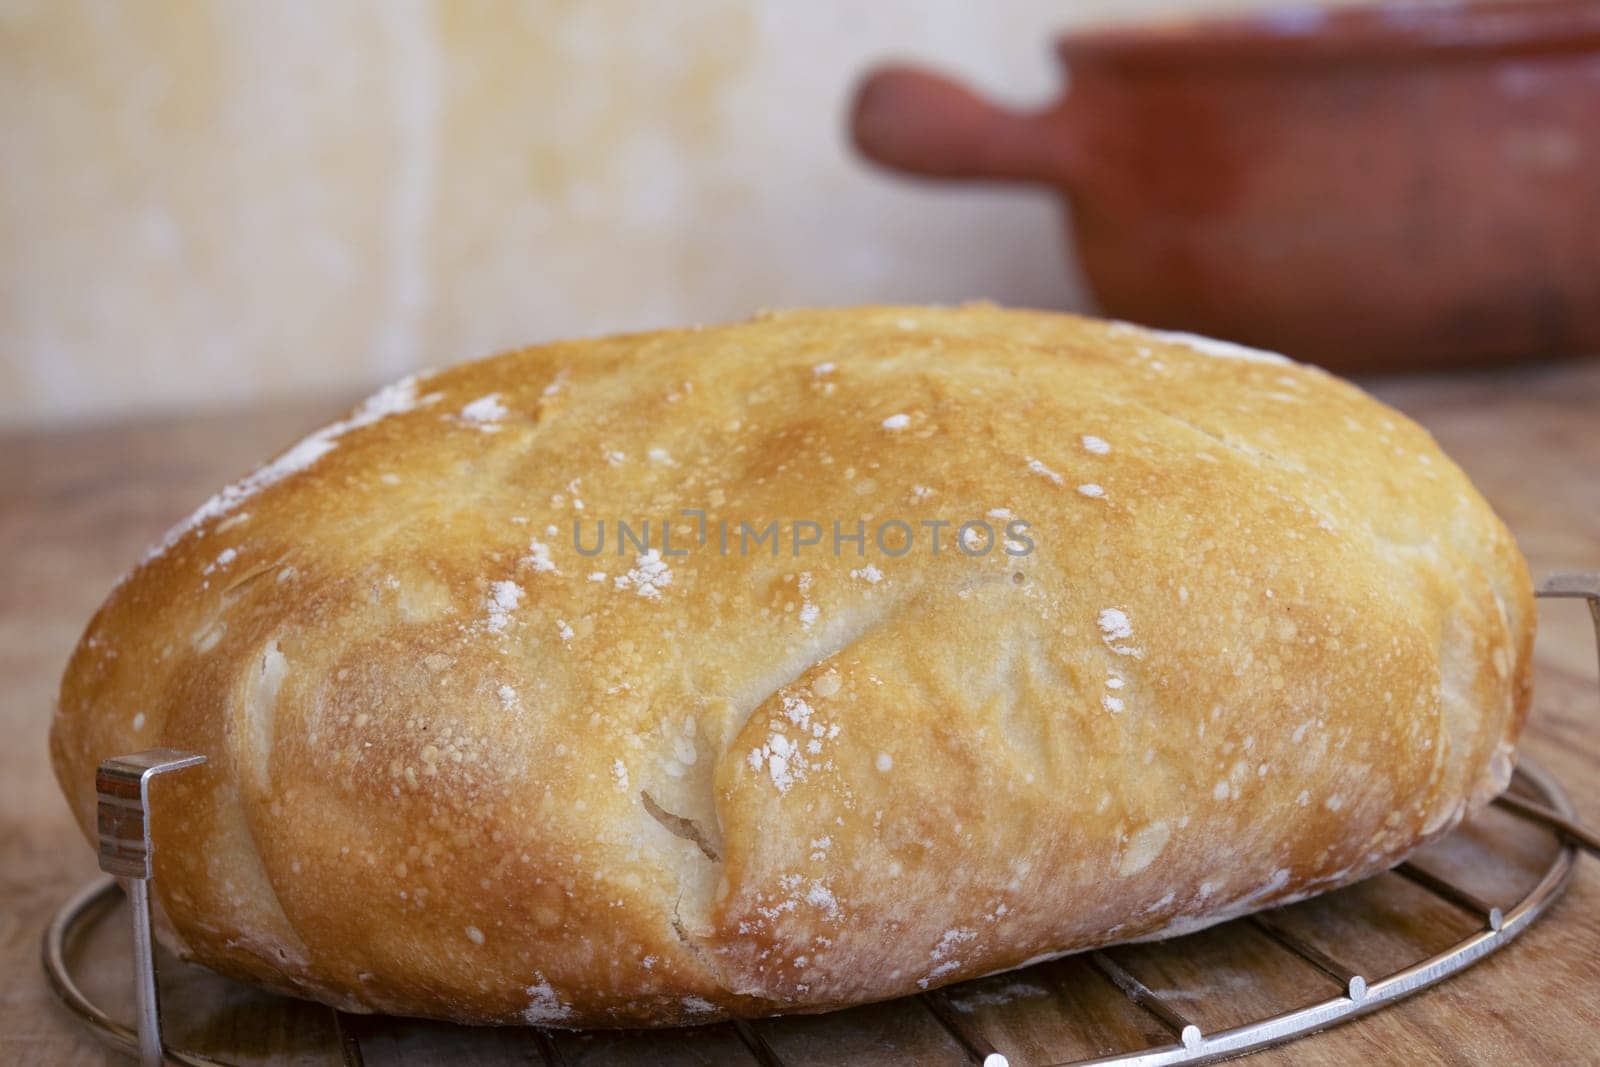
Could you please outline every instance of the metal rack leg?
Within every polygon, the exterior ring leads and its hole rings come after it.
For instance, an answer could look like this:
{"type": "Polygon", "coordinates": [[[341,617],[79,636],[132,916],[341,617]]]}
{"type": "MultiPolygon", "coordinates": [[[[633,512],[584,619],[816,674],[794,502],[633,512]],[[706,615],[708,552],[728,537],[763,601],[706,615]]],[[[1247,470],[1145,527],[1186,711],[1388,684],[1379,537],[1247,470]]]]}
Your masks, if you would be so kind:
{"type": "Polygon", "coordinates": [[[1573,573],[1557,573],[1549,576],[1537,587],[1536,596],[1543,598],[1580,598],[1587,600],[1596,638],[1597,662],[1600,662],[1600,572],[1591,573],[1577,572],[1573,573]]]}
{"type": "Polygon", "coordinates": [[[168,749],[153,749],[103,761],[96,774],[99,863],[102,870],[123,879],[129,902],[133,933],[139,1056],[142,1067],[162,1067],[165,1057],[162,1035],[156,960],[152,936],[149,882],[153,875],[153,845],[148,818],[150,781],[155,776],[205,763],[205,756],[168,749]]]}
{"type": "Polygon", "coordinates": [[[164,1061],[158,981],[151,927],[151,917],[148,881],[131,877],[125,882],[133,933],[134,957],[136,964],[135,981],[139,1042],[139,1054],[142,1067],[161,1067],[164,1061]]]}

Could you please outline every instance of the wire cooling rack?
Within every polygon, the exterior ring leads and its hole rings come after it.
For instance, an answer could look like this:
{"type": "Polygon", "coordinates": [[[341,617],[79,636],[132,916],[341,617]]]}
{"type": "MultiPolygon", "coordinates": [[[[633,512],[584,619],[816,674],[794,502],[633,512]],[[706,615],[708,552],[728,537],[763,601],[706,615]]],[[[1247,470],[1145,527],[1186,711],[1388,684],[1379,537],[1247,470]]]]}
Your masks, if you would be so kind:
{"type": "MultiPolygon", "coordinates": [[[[1245,930],[1322,976],[1338,992],[1207,1033],[1186,1014],[1187,998],[1159,991],[1136,976],[1123,947],[1092,952],[1085,957],[1092,970],[1149,1019],[1166,1039],[1144,1047],[1089,1059],[1033,1058],[1035,1062],[1064,1067],[1068,1064],[1160,1065],[1209,1063],[1279,1044],[1382,1008],[1457,973],[1514,940],[1557,900],[1574,874],[1580,849],[1600,857],[1600,838],[1579,823],[1558,780],[1525,762],[1495,806],[1515,817],[1522,833],[1553,834],[1555,845],[1542,869],[1507,907],[1486,901],[1456,878],[1408,861],[1392,873],[1472,921],[1472,931],[1447,947],[1380,975],[1362,970],[1359,936],[1335,952],[1298,932],[1279,910],[1250,915],[1214,930],[1245,930]]],[[[150,778],[202,763],[205,757],[161,748],[106,761],[98,771],[100,862],[107,875],[78,890],[58,911],[43,935],[43,964],[56,996],[99,1041],[152,1067],[167,1062],[211,1066],[226,1062],[164,1043],[155,950],[150,934],[151,841],[147,819],[150,778]],[[85,994],[67,962],[71,945],[108,917],[125,894],[132,923],[136,1025],[120,1022],[85,994]]],[[[908,998],[942,1027],[962,1056],[981,1067],[1008,1067],[1009,1059],[996,1046],[970,1005],[982,996],[966,992],[980,983],[966,983],[908,998]]],[[[1585,598],[1595,623],[1597,657],[1600,661],[1600,573],[1551,576],[1538,590],[1538,596],[1585,598]]],[[[790,1063],[761,1023],[736,1021],[723,1025],[746,1056],[761,1067],[781,1067],[790,1063]]],[[[336,1014],[339,1038],[333,1062],[364,1065],[363,1040],[382,1032],[384,1021],[336,1014]]],[[[525,1036],[526,1058],[564,1067],[570,1062],[553,1032],[531,1029],[511,1033],[525,1036]]],[[[1031,984],[1049,981],[1049,964],[1016,973],[1031,984]]],[[[637,1062],[650,1063],[650,1037],[637,1036],[637,1062]]],[[[1507,865],[1516,842],[1500,839],[1507,865]]],[[[1189,937],[1165,943],[1180,954],[1189,937]]],[[[829,1016],[818,1016],[812,1024],[827,1028],[829,1016]]]]}

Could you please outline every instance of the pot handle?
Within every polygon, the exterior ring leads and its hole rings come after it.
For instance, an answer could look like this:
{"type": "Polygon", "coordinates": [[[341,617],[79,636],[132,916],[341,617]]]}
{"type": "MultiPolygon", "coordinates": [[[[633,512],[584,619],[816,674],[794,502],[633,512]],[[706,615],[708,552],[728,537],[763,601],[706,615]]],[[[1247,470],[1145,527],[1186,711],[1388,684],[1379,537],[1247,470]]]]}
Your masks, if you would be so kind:
{"type": "Polygon", "coordinates": [[[1069,167],[1062,127],[1050,120],[1050,111],[1028,113],[1004,109],[986,100],[961,83],[931,71],[909,66],[883,66],[871,71],[855,93],[851,118],[851,133],[857,149],[869,159],[891,169],[936,178],[1061,183],[1069,167]]]}

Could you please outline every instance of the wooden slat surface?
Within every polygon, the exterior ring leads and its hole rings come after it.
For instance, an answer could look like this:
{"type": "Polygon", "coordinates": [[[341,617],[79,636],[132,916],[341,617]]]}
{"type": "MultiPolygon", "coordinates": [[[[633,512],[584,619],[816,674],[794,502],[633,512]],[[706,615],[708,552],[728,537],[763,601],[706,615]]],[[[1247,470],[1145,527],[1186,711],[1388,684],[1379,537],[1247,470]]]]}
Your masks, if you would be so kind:
{"type": "MultiPolygon", "coordinates": [[[[49,709],[66,655],[103,594],[149,542],[223,482],[336,413],[339,403],[315,402],[228,416],[173,418],[123,426],[0,434],[0,732],[0,997],[0,1061],[43,1064],[118,1062],[80,1033],[47,993],[37,962],[39,933],[53,908],[96,868],[70,821],[44,758],[49,709]]],[[[1416,1065],[1593,1062],[1600,1033],[1600,864],[1588,862],[1564,900],[1514,946],[1445,985],[1351,1025],[1251,1058],[1261,1064],[1334,1065],[1400,1059],[1416,1065]]],[[[1374,390],[1431,428],[1513,527],[1537,574],[1560,569],[1600,569],[1600,360],[1524,370],[1382,383],[1374,390]]],[[[1083,959],[1070,959],[964,986],[951,1001],[1018,1065],[1099,1054],[1169,1039],[1157,1022],[1129,1004],[1083,959]]],[[[1186,941],[1183,955],[1155,945],[1112,950],[1125,967],[1200,1025],[1227,1025],[1264,1006],[1329,994],[1335,983],[1256,932],[1235,930],[1186,941]]],[[[1541,608],[1536,705],[1523,750],[1559,776],[1590,823],[1600,823],[1600,709],[1588,616],[1579,602],[1545,603],[1541,608]]],[[[1378,974],[1442,946],[1475,926],[1471,918],[1391,873],[1354,889],[1276,913],[1290,931],[1353,967],[1378,974]]],[[[333,1013],[316,1006],[279,1003],[200,974],[170,969],[167,1000],[175,1035],[245,1063],[336,1063],[339,1032],[333,1013]]],[[[851,1055],[883,1062],[962,1063],[960,1048],[931,1012],[914,1000],[858,1010],[835,1018],[765,1021],[754,1028],[789,1063],[836,1063],[851,1055]]],[[[1548,855],[1549,839],[1523,834],[1507,845],[1508,816],[1495,812],[1417,862],[1460,881],[1492,903],[1507,904],[1548,855]],[[1498,866],[1483,862],[1491,847],[1511,860],[1498,866]]],[[[369,1063],[539,1064],[548,1053],[525,1033],[469,1034],[430,1023],[380,1028],[353,1021],[369,1063]]],[[[714,1027],[675,1035],[639,1059],[649,1037],[564,1035],[554,1045],[568,1065],[755,1063],[731,1027],[714,1027]]],[[[89,983],[109,1001],[127,1006],[121,926],[109,928],[79,948],[82,958],[110,961],[89,983]]]]}

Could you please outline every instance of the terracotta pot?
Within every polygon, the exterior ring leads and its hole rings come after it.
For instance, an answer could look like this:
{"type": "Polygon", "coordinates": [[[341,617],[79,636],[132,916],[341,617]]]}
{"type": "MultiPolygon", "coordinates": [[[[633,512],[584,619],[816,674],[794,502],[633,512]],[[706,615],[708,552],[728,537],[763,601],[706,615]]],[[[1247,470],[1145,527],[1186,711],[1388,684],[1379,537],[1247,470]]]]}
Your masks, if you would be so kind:
{"type": "Polygon", "coordinates": [[[854,102],[853,133],[861,152],[888,167],[925,176],[1041,183],[1065,196],[1083,270],[1104,313],[1152,325],[1192,330],[1267,347],[1347,371],[1461,364],[1600,350],[1600,0],[1549,0],[1515,4],[1390,7],[1181,23],[1066,37],[1057,48],[1072,77],[1070,91],[1042,112],[1016,113],[987,103],[950,79],[912,68],[881,68],[867,79],[854,102]]]}

